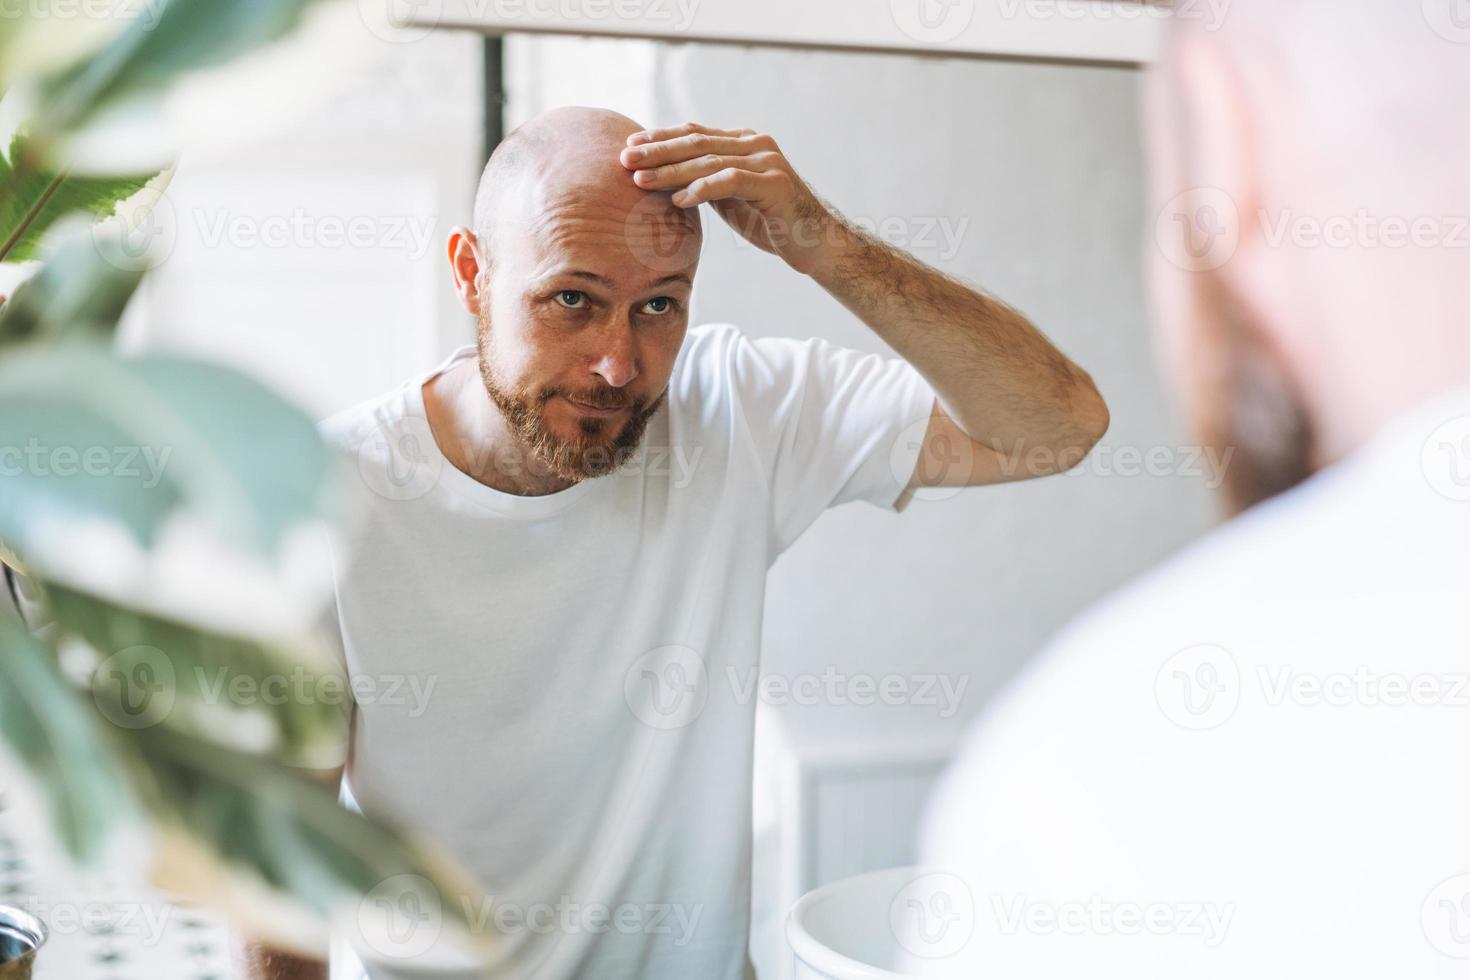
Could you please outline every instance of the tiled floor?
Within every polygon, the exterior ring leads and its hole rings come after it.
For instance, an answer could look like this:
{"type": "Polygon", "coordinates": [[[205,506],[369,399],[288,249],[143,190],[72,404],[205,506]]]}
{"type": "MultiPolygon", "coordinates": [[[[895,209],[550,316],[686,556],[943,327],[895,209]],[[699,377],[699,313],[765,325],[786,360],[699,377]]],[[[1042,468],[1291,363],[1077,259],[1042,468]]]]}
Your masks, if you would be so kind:
{"type": "Polygon", "coordinates": [[[231,976],[227,929],[217,914],[171,902],[154,890],[75,872],[24,836],[26,844],[8,823],[13,815],[0,812],[0,903],[16,906],[40,918],[51,933],[36,962],[33,980],[228,980],[231,976]]]}

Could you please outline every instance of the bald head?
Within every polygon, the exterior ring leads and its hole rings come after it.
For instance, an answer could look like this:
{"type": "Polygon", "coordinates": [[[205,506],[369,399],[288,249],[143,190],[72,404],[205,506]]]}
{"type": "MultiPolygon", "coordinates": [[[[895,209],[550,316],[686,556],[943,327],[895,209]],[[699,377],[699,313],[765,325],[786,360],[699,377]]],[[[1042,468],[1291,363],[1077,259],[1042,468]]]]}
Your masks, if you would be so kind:
{"type": "Polygon", "coordinates": [[[1397,4],[1372,0],[1231,0],[1217,22],[1185,13],[1174,20],[1163,68],[1176,82],[1203,46],[1217,47],[1226,57],[1240,85],[1240,95],[1269,149],[1306,155],[1312,161],[1350,162],[1320,176],[1362,179],[1385,167],[1401,177],[1406,167],[1431,166],[1456,179],[1451,189],[1463,194],[1470,186],[1470,173],[1461,164],[1470,143],[1470,126],[1465,126],[1465,93],[1470,91],[1470,25],[1456,21],[1458,0],[1414,0],[1397,4]],[[1352,161],[1341,160],[1343,151],[1353,152],[1352,161]],[[1411,145],[1417,152],[1410,156],[1402,151],[1411,145]]]}
{"type": "Polygon", "coordinates": [[[1207,441],[1232,446],[1261,465],[1237,464],[1243,503],[1268,496],[1362,446],[1384,423],[1446,388],[1470,382],[1463,324],[1470,319],[1470,173],[1470,26],[1457,27],[1452,0],[1231,0],[1222,18],[1209,21],[1183,6],[1149,84],[1149,141],[1154,212],[1153,299],[1167,363],[1176,388],[1207,441]]]}
{"type": "MultiPolygon", "coordinates": [[[[507,228],[521,230],[552,206],[591,199],[630,214],[640,207],[647,210],[649,193],[635,186],[631,174],[617,159],[629,136],[644,129],[638,122],[617,112],[601,108],[568,106],[549,110],[511,131],[494,151],[483,172],[475,200],[474,227],[493,264],[497,234],[507,228]]],[[[697,213],[690,212],[691,225],[698,227],[697,213]]]]}

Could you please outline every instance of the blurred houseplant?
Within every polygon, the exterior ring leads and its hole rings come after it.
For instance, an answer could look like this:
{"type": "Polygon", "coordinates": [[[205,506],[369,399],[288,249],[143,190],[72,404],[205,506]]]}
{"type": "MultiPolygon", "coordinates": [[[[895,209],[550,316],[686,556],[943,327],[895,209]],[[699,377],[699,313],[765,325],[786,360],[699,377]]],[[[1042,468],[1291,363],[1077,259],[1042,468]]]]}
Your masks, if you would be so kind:
{"type": "Polygon", "coordinates": [[[312,613],[330,579],[322,556],[341,474],[307,418],[257,383],[224,367],[159,354],[122,355],[112,342],[117,320],[146,272],[146,256],[129,247],[171,175],[98,159],[96,133],[147,141],[158,105],[190,77],[285,37],[309,14],[307,0],[151,0],[109,23],[46,15],[46,0],[31,0],[25,16],[0,18],[0,95],[22,122],[0,158],[0,262],[40,264],[0,309],[0,557],[35,601],[29,630],[0,623],[0,732],[44,796],[55,832],[74,858],[94,863],[129,820],[155,831],[157,883],[227,906],[259,937],[284,947],[319,952],[326,922],[397,880],[460,895],[466,886],[430,847],[341,808],[302,771],[339,762],[348,722],[340,671],[311,640],[312,613]],[[232,699],[222,691],[270,692],[273,681],[287,696],[232,699]]]}

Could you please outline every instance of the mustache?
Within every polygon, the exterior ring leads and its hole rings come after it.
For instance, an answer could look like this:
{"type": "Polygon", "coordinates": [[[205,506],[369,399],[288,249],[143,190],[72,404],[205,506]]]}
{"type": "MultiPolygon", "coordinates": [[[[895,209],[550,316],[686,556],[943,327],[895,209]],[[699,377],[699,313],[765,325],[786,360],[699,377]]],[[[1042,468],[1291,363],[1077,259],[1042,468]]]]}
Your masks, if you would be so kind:
{"type": "Polygon", "coordinates": [[[599,388],[583,391],[574,391],[564,388],[552,388],[544,390],[541,395],[542,404],[557,396],[563,396],[588,406],[600,409],[621,409],[639,406],[640,402],[629,397],[619,389],[607,385],[599,388]]]}

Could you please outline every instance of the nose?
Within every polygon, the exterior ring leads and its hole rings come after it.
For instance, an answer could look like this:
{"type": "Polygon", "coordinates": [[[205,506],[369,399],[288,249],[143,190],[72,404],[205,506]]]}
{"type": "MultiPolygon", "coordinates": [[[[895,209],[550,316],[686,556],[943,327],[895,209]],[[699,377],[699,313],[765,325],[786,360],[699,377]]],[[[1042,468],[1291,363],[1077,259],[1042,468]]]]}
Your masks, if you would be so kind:
{"type": "Polygon", "coordinates": [[[625,317],[619,321],[610,323],[599,338],[599,347],[592,364],[592,371],[612,387],[621,388],[631,383],[639,374],[632,325],[625,317]]]}

